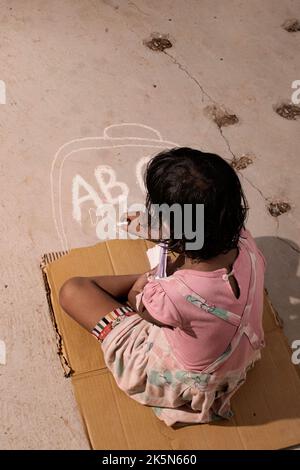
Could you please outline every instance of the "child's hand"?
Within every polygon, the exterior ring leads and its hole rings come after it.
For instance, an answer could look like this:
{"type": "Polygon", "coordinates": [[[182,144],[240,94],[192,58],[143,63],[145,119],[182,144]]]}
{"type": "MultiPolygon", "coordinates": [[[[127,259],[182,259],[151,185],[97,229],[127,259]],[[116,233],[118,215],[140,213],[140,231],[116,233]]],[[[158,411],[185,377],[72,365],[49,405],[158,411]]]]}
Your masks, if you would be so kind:
{"type": "Polygon", "coordinates": [[[147,273],[145,273],[138,277],[138,278],[132,287],[128,294],[128,299],[129,303],[135,311],[137,309],[136,300],[136,296],[142,292],[145,286],[148,282],[148,278],[147,273]]]}
{"type": "Polygon", "coordinates": [[[137,293],[143,292],[142,291],[147,283],[148,283],[148,277],[147,273],[145,273],[140,276],[139,277],[133,285],[131,289],[133,291],[137,293]]]}
{"type": "Polygon", "coordinates": [[[146,275],[148,280],[154,279],[155,276],[157,272],[158,266],[158,265],[156,266],[147,272],[146,275]]]}
{"type": "Polygon", "coordinates": [[[151,239],[156,237],[152,237],[151,230],[153,230],[153,226],[151,229],[151,225],[148,225],[148,220],[147,216],[144,212],[136,211],[137,212],[128,213],[124,215],[125,221],[128,223],[125,226],[125,230],[129,233],[141,238],[147,239],[151,239]]]}
{"type": "Polygon", "coordinates": [[[132,213],[127,213],[126,216],[126,220],[128,225],[127,226],[127,230],[129,230],[129,226],[134,224],[135,221],[137,226],[136,228],[139,229],[136,231],[139,231],[140,227],[139,219],[140,215],[140,213],[141,212],[137,211],[132,213]]]}
{"type": "Polygon", "coordinates": [[[127,232],[132,234],[141,238],[147,238],[149,235],[141,223],[141,219],[143,219],[143,215],[140,211],[136,211],[136,212],[126,214],[126,220],[127,224],[126,229],[127,232]]]}

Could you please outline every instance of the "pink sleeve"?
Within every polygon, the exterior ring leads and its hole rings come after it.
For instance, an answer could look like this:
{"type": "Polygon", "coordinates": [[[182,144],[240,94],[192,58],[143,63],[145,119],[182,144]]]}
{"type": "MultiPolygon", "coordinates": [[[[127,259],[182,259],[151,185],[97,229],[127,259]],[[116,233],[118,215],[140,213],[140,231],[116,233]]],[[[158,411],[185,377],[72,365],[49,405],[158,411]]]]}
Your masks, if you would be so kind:
{"type": "Polygon", "coordinates": [[[162,283],[158,280],[152,280],[147,283],[142,292],[137,300],[138,310],[141,311],[143,305],[152,317],[162,323],[166,325],[174,327],[178,327],[182,326],[181,318],[175,306],[172,301],[166,293],[162,286],[162,283]]]}

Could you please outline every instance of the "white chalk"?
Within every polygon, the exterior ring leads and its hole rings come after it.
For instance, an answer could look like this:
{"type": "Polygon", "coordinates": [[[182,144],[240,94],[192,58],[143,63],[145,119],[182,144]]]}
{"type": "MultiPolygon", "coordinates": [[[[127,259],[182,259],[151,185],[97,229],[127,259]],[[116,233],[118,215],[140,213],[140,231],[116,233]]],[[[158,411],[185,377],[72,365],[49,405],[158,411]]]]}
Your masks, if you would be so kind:
{"type": "Polygon", "coordinates": [[[5,365],[6,363],[6,348],[5,344],[3,340],[0,340],[0,363],[1,365],[5,365]]]}
{"type": "Polygon", "coordinates": [[[128,225],[128,222],[126,221],[124,222],[120,222],[115,225],[119,226],[128,225]]]}

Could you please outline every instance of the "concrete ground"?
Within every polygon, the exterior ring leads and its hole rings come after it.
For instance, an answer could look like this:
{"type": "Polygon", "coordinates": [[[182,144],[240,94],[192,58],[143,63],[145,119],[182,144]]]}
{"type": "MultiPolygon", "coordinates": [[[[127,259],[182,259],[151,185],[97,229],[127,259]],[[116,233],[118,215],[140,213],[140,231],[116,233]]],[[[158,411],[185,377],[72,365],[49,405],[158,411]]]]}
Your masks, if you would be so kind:
{"type": "Polygon", "coordinates": [[[6,86],[6,104],[0,104],[1,144],[0,175],[2,198],[0,207],[1,255],[1,295],[0,338],[6,342],[8,364],[0,366],[0,449],[86,449],[88,445],[69,381],[64,378],[58,358],[39,265],[42,253],[98,242],[96,206],[104,202],[114,202],[119,194],[128,194],[131,202],[141,201],[140,176],[145,159],[162,148],[176,144],[192,146],[214,152],[246,166],[240,174],[251,208],[248,224],[268,259],[267,286],[273,303],[283,319],[289,342],[300,338],[300,298],[299,255],[300,251],[299,156],[299,120],[286,119],[275,112],[275,107],[291,100],[291,83],[299,78],[299,62],[300,32],[287,32],[281,26],[286,19],[300,18],[300,3],[296,0],[233,0],[225,2],[221,0],[54,0],[50,1],[32,0],[2,0],[0,38],[1,78],[6,86]],[[161,51],[152,51],[143,41],[153,39],[152,33],[168,35],[171,47],[161,51]],[[214,123],[215,115],[223,110],[238,117],[238,122],[226,126],[214,123]],[[287,212],[277,217],[271,216],[267,208],[271,202],[280,203],[287,212]],[[110,125],[136,123],[115,128],[110,125]],[[86,194],[90,200],[79,199],[86,194]]]}

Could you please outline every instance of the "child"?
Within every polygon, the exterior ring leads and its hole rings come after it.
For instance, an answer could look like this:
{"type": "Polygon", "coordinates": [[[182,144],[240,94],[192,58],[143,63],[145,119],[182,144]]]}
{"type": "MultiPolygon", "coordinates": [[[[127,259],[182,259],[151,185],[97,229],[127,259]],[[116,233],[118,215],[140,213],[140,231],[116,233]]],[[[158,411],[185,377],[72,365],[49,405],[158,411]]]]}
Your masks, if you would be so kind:
{"type": "Polygon", "coordinates": [[[157,278],[154,271],[140,275],[89,277],[72,278],[65,283],[60,292],[60,304],[67,313],[95,336],[101,343],[106,363],[120,388],[137,401],[152,407],[157,416],[169,425],[177,423],[202,423],[231,416],[230,399],[245,380],[247,371],[260,356],[260,350],[263,346],[262,320],[265,261],[249,232],[244,227],[247,210],[246,202],[238,177],[232,167],[219,156],[187,148],[177,148],[160,153],[151,160],[146,169],[147,208],[150,212],[152,204],[178,204],[184,209],[184,204],[204,204],[204,243],[201,249],[188,248],[186,233],[179,240],[174,238],[174,229],[170,223],[170,236],[164,240],[170,250],[179,254],[177,260],[168,266],[168,277],[157,278]]]}

